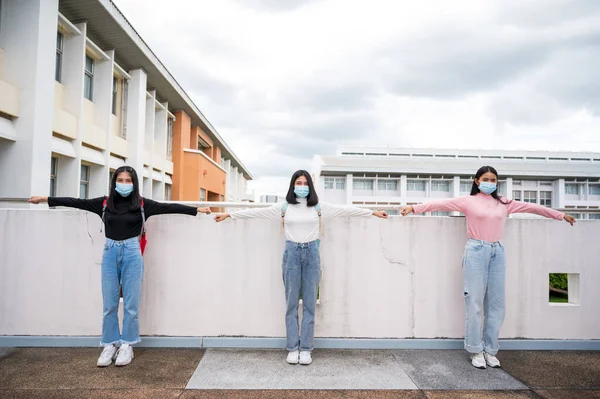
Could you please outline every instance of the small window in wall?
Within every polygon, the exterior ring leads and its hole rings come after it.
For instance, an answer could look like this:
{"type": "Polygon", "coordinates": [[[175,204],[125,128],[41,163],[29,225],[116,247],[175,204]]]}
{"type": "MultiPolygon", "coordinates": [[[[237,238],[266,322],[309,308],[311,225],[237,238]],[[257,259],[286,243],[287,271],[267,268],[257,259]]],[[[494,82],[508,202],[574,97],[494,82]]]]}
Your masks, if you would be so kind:
{"type": "Polygon", "coordinates": [[[580,274],[576,273],[549,273],[549,304],[558,305],[570,304],[575,305],[579,304],[580,284],[580,274]]]}
{"type": "Polygon", "coordinates": [[[589,194],[592,195],[600,195],[600,185],[596,184],[590,184],[589,187],[589,194]]]}
{"type": "Polygon", "coordinates": [[[392,179],[380,179],[382,180],[378,180],[378,190],[385,191],[397,191],[398,189],[398,180],[392,179]]]}
{"type": "Polygon", "coordinates": [[[173,119],[169,118],[168,120],[167,149],[167,155],[172,155],[173,134],[173,119]]]}
{"type": "Polygon", "coordinates": [[[546,192],[542,191],[544,192],[540,192],[540,205],[546,206],[547,207],[551,207],[552,201],[552,192],[546,192]]]}
{"type": "Polygon", "coordinates": [[[116,116],[117,114],[117,104],[118,84],[118,78],[113,76],[112,100],[112,114],[116,116]]]}
{"type": "Polygon", "coordinates": [[[537,203],[537,192],[535,191],[524,191],[524,202],[533,203],[537,203]]]}
{"type": "Polygon", "coordinates": [[[166,201],[171,201],[171,184],[167,184],[169,183],[165,184],[165,194],[164,196],[166,201]]]}
{"type": "Polygon", "coordinates": [[[449,212],[445,211],[433,211],[432,213],[431,211],[431,216],[449,216],[449,212]]]}
{"type": "Polygon", "coordinates": [[[80,191],[80,197],[81,199],[85,199],[89,198],[89,184],[90,170],[90,166],[86,165],[81,165],[80,191]]]}
{"type": "Polygon", "coordinates": [[[335,188],[339,190],[344,190],[345,188],[345,179],[343,178],[339,178],[335,179],[335,188]]]}
{"type": "Polygon", "coordinates": [[[590,214],[589,215],[589,219],[600,220],[600,213],[592,213],[590,214]]]}
{"type": "Polygon", "coordinates": [[[407,190],[410,191],[425,191],[425,181],[419,180],[408,180],[407,183],[407,190]]]}
{"type": "Polygon", "coordinates": [[[200,201],[202,202],[206,201],[206,190],[204,189],[200,189],[200,201]]]}
{"type": "Polygon", "coordinates": [[[398,216],[399,214],[399,210],[397,209],[391,209],[386,211],[389,216],[398,216]]]}
{"type": "Polygon", "coordinates": [[[374,181],[371,179],[354,179],[354,190],[365,191],[372,191],[373,189],[374,181]]]}
{"type": "Polygon", "coordinates": [[[460,184],[460,192],[463,193],[470,193],[471,191],[472,186],[473,182],[471,181],[465,182],[467,181],[461,181],[460,184]]]}
{"type": "Polygon", "coordinates": [[[579,185],[577,184],[565,184],[565,194],[578,195],[579,193],[579,185]]]}
{"type": "Polygon", "coordinates": [[[325,178],[324,181],[324,185],[326,190],[332,190],[334,187],[334,178],[325,178]]]}
{"type": "Polygon", "coordinates": [[[64,37],[62,33],[58,32],[57,33],[56,51],[55,70],[55,80],[60,83],[62,79],[62,59],[63,51],[64,37]]]}
{"type": "Polygon", "coordinates": [[[431,190],[437,192],[449,192],[449,181],[435,181],[435,180],[431,182],[431,190]]]}
{"type": "Polygon", "coordinates": [[[50,182],[50,194],[51,198],[56,196],[57,188],[57,176],[58,162],[58,158],[56,157],[51,157],[51,161],[50,182]]]}
{"type": "Polygon", "coordinates": [[[90,57],[86,55],[85,60],[85,65],[84,88],[84,97],[89,100],[93,102],[93,89],[94,69],[94,65],[95,61],[90,57]]]}
{"type": "Polygon", "coordinates": [[[513,190],[513,200],[520,201],[522,200],[522,192],[519,190],[513,190]]]}

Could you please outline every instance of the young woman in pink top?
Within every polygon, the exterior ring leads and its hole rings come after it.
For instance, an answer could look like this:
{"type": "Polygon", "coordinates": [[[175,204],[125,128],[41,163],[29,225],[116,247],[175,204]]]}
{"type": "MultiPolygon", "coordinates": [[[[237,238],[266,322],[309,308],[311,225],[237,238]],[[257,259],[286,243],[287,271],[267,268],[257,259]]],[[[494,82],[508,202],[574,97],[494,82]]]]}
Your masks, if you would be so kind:
{"type": "Polygon", "coordinates": [[[474,367],[485,369],[487,364],[491,367],[500,367],[500,362],[496,357],[499,347],[499,331],[504,319],[505,309],[505,262],[504,249],[501,243],[506,216],[516,213],[531,213],[558,220],[564,220],[573,226],[575,219],[571,216],[540,205],[511,200],[499,197],[497,191],[498,173],[492,166],[484,166],[476,172],[470,196],[446,199],[413,206],[403,207],[401,215],[405,216],[412,212],[416,214],[433,211],[457,211],[465,214],[469,239],[466,245],[463,259],[464,291],[466,314],[465,348],[471,355],[471,362],[474,367]],[[482,309],[485,315],[482,321],[482,309]]]}

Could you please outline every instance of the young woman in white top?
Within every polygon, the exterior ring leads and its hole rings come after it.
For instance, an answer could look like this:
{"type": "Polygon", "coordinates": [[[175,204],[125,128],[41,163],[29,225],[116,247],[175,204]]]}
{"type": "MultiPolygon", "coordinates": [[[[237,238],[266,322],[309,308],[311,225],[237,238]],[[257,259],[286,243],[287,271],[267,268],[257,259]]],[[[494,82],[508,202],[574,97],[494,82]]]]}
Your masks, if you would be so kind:
{"type": "Polygon", "coordinates": [[[355,207],[339,206],[320,203],[309,173],[304,170],[298,170],[292,177],[285,203],[264,208],[217,214],[215,220],[220,222],[230,217],[234,219],[264,218],[271,219],[281,218],[286,238],[286,244],[283,257],[282,268],[286,300],[286,348],[289,352],[287,358],[288,364],[297,364],[308,365],[312,363],[311,352],[313,348],[315,310],[319,280],[321,275],[319,250],[321,218],[352,217],[365,217],[374,216],[385,219],[389,216],[383,211],[372,211],[355,207]],[[298,308],[301,290],[303,305],[303,316],[301,330],[299,335],[298,308]]]}

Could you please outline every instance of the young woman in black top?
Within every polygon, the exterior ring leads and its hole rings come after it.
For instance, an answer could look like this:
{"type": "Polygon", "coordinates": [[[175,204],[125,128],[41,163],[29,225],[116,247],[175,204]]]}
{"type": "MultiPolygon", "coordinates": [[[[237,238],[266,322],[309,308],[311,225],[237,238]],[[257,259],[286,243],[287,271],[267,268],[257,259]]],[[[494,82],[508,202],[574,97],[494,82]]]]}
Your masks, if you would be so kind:
{"type": "Polygon", "coordinates": [[[101,367],[109,366],[116,357],[116,366],[124,366],[132,362],[133,356],[132,345],[140,342],[138,313],[143,275],[143,259],[140,246],[140,237],[143,228],[144,220],[155,215],[166,214],[185,214],[194,216],[198,213],[210,214],[210,208],[199,208],[176,204],[167,204],[140,197],[138,176],[134,169],[128,166],[124,166],[117,169],[112,177],[109,196],[90,199],[90,200],[65,197],[31,197],[29,202],[35,204],[47,202],[50,207],[61,206],[82,209],[96,214],[104,219],[106,240],[102,260],[102,270],[103,320],[101,344],[104,348],[96,364],[101,367]],[[118,308],[121,286],[123,291],[124,307],[123,332],[119,333],[118,308]]]}

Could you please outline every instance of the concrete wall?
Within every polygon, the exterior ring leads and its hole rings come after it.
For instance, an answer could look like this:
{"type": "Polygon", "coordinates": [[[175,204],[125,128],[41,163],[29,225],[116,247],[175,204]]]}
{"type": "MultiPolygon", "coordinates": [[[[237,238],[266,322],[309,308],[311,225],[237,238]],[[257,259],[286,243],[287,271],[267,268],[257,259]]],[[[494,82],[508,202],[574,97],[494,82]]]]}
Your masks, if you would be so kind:
{"type": "MultiPolygon", "coordinates": [[[[321,303],[317,310],[316,333],[317,337],[431,338],[442,337],[461,338],[464,327],[461,261],[466,235],[463,218],[408,217],[384,221],[376,219],[326,220],[322,249],[321,303]]],[[[150,219],[140,319],[142,335],[191,336],[284,336],[284,296],[281,272],[282,239],[278,220],[228,221],[218,225],[208,216],[169,215],[150,219]]],[[[99,335],[101,327],[100,265],[103,240],[98,216],[78,211],[48,210],[8,210],[0,209],[0,335],[99,335]]],[[[500,336],[507,338],[600,339],[600,272],[599,221],[580,221],[572,228],[563,222],[534,219],[508,219],[504,244],[507,255],[507,317],[500,336]],[[550,272],[580,273],[579,304],[553,305],[548,304],[548,276],[550,272]]]]}

